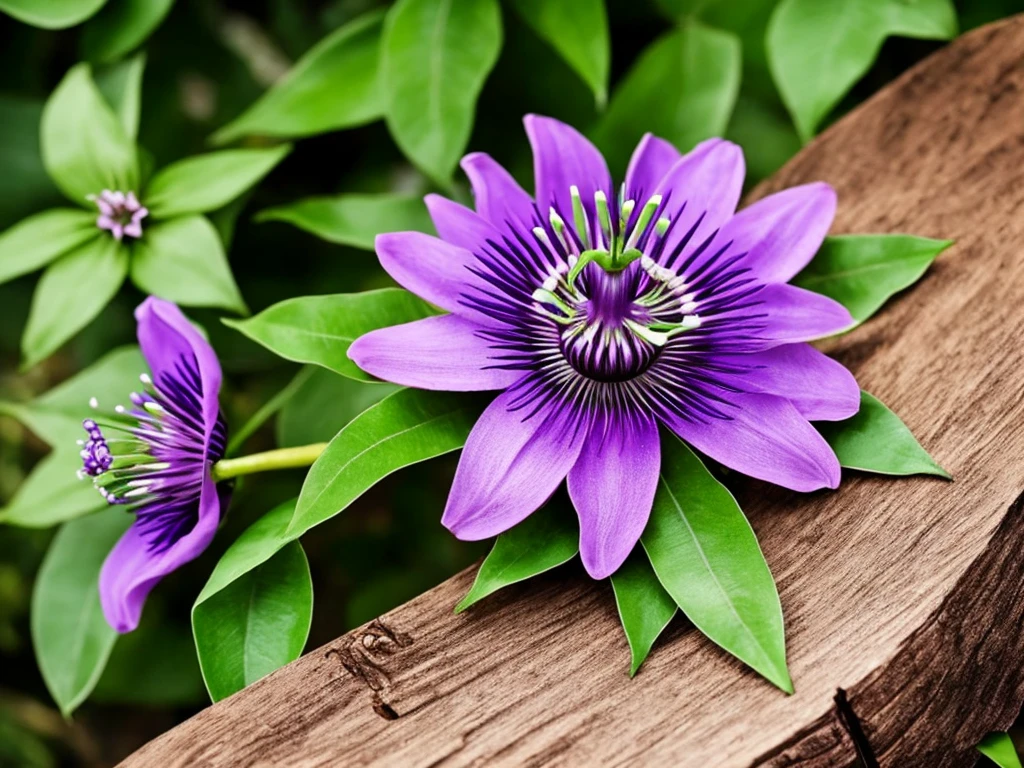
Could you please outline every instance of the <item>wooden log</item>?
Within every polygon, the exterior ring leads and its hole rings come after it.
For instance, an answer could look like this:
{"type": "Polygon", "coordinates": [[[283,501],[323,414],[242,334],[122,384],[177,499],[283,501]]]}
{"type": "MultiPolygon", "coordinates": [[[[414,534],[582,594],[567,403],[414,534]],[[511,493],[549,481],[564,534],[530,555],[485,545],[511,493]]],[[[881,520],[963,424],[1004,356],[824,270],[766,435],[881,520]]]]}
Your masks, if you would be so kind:
{"type": "Polygon", "coordinates": [[[877,318],[830,346],[863,385],[896,410],[956,480],[890,479],[848,473],[839,492],[800,496],[752,483],[741,497],[777,578],[786,619],[795,696],[784,695],[680,622],[661,641],[635,680],[626,677],[627,652],[609,587],[565,570],[506,591],[458,617],[451,610],[473,580],[468,571],[301,659],[158,738],[126,761],[127,766],[350,765],[428,766],[433,765],[635,764],[713,766],[966,766],[975,764],[974,746],[988,730],[1009,726],[1024,698],[1024,311],[1024,16],[972,32],[935,54],[827,131],[753,195],[821,178],[837,187],[840,203],[835,232],[904,232],[957,239],[918,286],[889,305],[877,318]]]}

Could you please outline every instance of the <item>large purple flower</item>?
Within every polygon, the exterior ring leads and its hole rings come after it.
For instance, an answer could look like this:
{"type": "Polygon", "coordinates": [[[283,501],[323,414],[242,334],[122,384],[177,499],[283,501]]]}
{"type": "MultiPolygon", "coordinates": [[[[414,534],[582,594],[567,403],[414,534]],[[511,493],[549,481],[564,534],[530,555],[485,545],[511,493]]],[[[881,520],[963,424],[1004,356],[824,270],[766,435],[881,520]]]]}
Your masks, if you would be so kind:
{"type": "Polygon", "coordinates": [[[151,296],[136,309],[138,342],[153,375],[141,375],[142,391],[130,393],[132,408],[117,407],[115,416],[100,424],[89,418],[82,423],[89,437],[82,446],[83,474],[90,476],[109,504],[124,504],[136,519],[112,550],[102,567],[99,584],[102,607],[108,623],[120,633],[135,630],[148,593],[164,576],[198,556],[210,544],[227,501],[227,490],[218,488],[211,477],[211,465],[225,455],[226,427],[219,405],[221,370],[214,351],[174,304],[151,296]]]}
{"type": "Polygon", "coordinates": [[[859,389],[850,372],[806,343],[852,325],[849,311],[830,299],[786,284],[816,253],[835,215],[835,194],[827,184],[810,184],[774,194],[736,213],[744,176],[743,152],[736,145],[713,138],[683,156],[668,143],[648,134],[636,149],[618,195],[601,154],[574,129],[548,117],[528,116],[524,122],[534,152],[536,197],[532,200],[502,167],[485,154],[468,155],[461,163],[472,184],[477,212],[435,195],[426,199],[440,238],[409,232],[379,236],[375,245],[382,265],[400,284],[452,314],[367,333],[353,344],[349,354],[365,371],[406,386],[456,391],[502,390],[472,430],[461,458],[442,522],[460,539],[483,539],[507,530],[540,507],[564,479],[580,519],[582,563],[595,579],[611,575],[634,547],[648,520],[660,470],[659,422],[710,458],[742,473],[800,491],[837,487],[841,473],[836,456],[809,421],[846,419],[859,409],[859,389]]]}

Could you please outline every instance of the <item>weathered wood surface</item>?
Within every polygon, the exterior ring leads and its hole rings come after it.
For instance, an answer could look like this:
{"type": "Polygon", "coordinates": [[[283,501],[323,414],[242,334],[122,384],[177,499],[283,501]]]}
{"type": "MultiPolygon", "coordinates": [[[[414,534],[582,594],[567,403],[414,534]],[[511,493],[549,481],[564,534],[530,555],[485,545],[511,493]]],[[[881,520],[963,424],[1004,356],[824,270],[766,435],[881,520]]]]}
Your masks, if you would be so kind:
{"type": "Polygon", "coordinates": [[[635,681],[626,676],[627,651],[608,586],[561,573],[500,594],[462,616],[450,612],[473,578],[467,571],[194,717],[141,749],[125,765],[446,765],[627,764],[719,766],[967,766],[975,763],[973,747],[989,729],[1008,727],[1024,701],[1024,90],[1024,16],[973,32],[931,57],[821,136],[756,193],[822,178],[838,188],[840,204],[835,232],[905,232],[957,239],[918,286],[831,349],[869,389],[898,411],[957,482],[848,476],[840,491],[804,497],[753,484],[742,499],[780,585],[796,695],[785,696],[680,623],[663,638],[635,681]]]}

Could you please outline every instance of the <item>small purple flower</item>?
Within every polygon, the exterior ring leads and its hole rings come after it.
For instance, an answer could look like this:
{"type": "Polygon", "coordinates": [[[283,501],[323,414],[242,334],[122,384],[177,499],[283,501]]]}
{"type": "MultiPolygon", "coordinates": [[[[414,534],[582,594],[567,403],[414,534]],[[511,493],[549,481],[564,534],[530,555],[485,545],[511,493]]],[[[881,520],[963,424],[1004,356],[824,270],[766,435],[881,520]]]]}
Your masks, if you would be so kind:
{"type": "Polygon", "coordinates": [[[433,194],[426,201],[441,239],[411,232],[380,235],[375,244],[381,263],[398,283],[452,314],[371,332],[354,342],[349,354],[365,371],[406,386],[456,391],[503,390],[483,414],[467,439],[442,521],[459,539],[489,538],[512,527],[541,506],[565,478],[580,521],[582,562],[594,579],[611,575],[634,547],[647,522],[658,483],[660,460],[659,423],[711,458],[739,472],[800,491],[837,487],[841,474],[836,456],[810,422],[846,419],[859,409],[859,389],[851,373],[805,342],[848,328],[853,322],[848,310],[830,299],[787,284],[813,257],[831,225],[836,195],[826,183],[811,184],[778,192],[736,213],[744,178],[743,155],[735,144],[712,138],[684,156],[663,140],[647,134],[634,153],[618,196],[602,155],[574,129],[548,117],[529,116],[524,120],[534,155],[536,195],[534,200],[487,154],[469,154],[462,163],[474,190],[476,212],[433,194]]]}
{"type": "Polygon", "coordinates": [[[102,230],[109,230],[118,242],[125,236],[138,239],[142,236],[142,221],[149,213],[148,209],[141,205],[134,192],[130,191],[126,193],[119,191],[103,190],[99,196],[93,195],[88,198],[95,203],[100,212],[96,225],[102,230]]]}
{"type": "Polygon", "coordinates": [[[108,556],[101,571],[99,585],[102,606],[107,622],[121,634],[136,629],[147,594],[164,576],[201,554],[212,540],[228,497],[227,489],[215,486],[210,469],[226,452],[226,426],[219,405],[221,370],[215,352],[174,304],[151,296],[136,309],[138,342],[153,375],[141,375],[142,391],[130,393],[132,408],[117,406],[115,415],[101,425],[91,418],[82,422],[89,438],[82,442],[82,476],[89,476],[109,504],[124,505],[136,519],[108,556]]]}

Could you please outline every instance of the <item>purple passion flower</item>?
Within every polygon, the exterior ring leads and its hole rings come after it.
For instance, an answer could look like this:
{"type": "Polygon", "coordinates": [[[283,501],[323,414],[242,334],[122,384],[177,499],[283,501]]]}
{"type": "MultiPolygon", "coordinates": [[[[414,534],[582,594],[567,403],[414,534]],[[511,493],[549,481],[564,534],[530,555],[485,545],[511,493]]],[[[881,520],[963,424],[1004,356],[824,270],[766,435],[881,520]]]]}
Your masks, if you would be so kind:
{"type": "Polygon", "coordinates": [[[92,418],[82,422],[88,437],[82,444],[82,476],[89,476],[109,505],[123,505],[136,519],[104,561],[99,582],[101,603],[107,622],[121,634],[136,629],[147,594],[163,577],[201,554],[212,540],[227,502],[228,490],[216,486],[211,476],[210,466],[225,455],[226,427],[218,401],[222,370],[212,348],[174,304],[150,296],[136,310],[138,341],[153,375],[141,375],[142,391],[130,393],[131,409],[118,405],[113,416],[101,424],[92,418]]]}
{"type": "Polygon", "coordinates": [[[409,232],[381,235],[375,245],[381,264],[399,284],[452,314],[370,332],[353,343],[349,355],[364,371],[406,386],[453,391],[502,390],[473,428],[462,455],[442,521],[460,539],[477,540],[503,533],[540,507],[565,478],[580,521],[581,560],[592,577],[603,578],[617,570],[646,526],[658,482],[660,463],[659,423],[725,467],[798,491],[837,487],[841,476],[837,458],[810,421],[847,419],[859,409],[859,388],[850,372],[805,342],[848,328],[854,319],[834,300],[787,284],[817,252],[833,219],[836,198],[828,184],[811,184],[779,192],[737,212],[745,173],[740,147],[714,138],[683,156],[666,141],[647,134],[636,149],[618,195],[602,155],[575,129],[550,118],[529,115],[524,121],[534,156],[536,194],[533,200],[489,155],[472,153],[461,162],[474,190],[476,212],[433,194],[425,199],[440,238],[409,232]]]}
{"type": "Polygon", "coordinates": [[[125,193],[119,191],[103,190],[99,196],[93,195],[88,198],[95,203],[100,213],[96,222],[99,229],[109,231],[117,241],[121,241],[125,236],[136,239],[142,236],[142,219],[149,215],[149,211],[139,201],[133,191],[125,193]]]}

